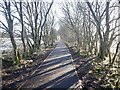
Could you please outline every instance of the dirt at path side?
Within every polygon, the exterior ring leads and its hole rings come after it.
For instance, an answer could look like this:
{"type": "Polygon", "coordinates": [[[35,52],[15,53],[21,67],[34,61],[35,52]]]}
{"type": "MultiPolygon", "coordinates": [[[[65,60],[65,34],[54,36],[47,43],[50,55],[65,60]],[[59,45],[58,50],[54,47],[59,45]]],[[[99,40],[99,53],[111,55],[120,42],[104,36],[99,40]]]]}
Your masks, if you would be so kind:
{"type": "Polygon", "coordinates": [[[12,88],[16,88],[18,83],[22,83],[23,82],[29,77],[32,72],[33,71],[39,66],[50,53],[55,47],[54,45],[54,47],[48,50],[46,50],[44,54],[40,54],[40,55],[35,57],[34,60],[34,62],[30,65],[26,67],[21,68],[13,70],[8,69],[8,70],[5,71],[5,72],[7,75],[2,76],[2,87],[3,89],[12,88]]]}
{"type": "Polygon", "coordinates": [[[91,61],[93,60],[89,58],[87,58],[84,56],[79,55],[76,51],[75,53],[75,49],[74,51],[73,47],[68,47],[74,61],[75,67],[76,65],[76,70],[80,80],[82,80],[83,88],[83,90],[92,90],[90,89],[94,90],[98,89],[96,90],[102,90],[104,89],[100,86],[101,85],[97,83],[98,81],[95,77],[92,72],[93,67],[91,61]]]}

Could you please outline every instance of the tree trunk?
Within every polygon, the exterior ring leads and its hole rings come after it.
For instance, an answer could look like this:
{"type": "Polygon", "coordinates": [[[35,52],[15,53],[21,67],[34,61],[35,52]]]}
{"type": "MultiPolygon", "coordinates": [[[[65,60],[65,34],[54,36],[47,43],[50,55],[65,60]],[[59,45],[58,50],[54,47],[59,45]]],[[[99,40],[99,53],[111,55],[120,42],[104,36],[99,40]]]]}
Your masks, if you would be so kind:
{"type": "Polygon", "coordinates": [[[20,56],[18,54],[20,53],[16,53],[20,51],[17,51],[17,46],[15,41],[14,36],[12,32],[9,32],[9,34],[13,48],[14,54],[14,61],[15,59],[14,63],[17,64],[19,64],[19,59],[21,59],[17,56],[20,56]]]}
{"type": "Polygon", "coordinates": [[[6,19],[8,26],[8,33],[11,40],[12,46],[13,46],[14,56],[15,61],[14,62],[15,64],[19,64],[19,62],[20,58],[17,56],[21,56],[17,54],[20,54],[16,52],[20,52],[18,51],[17,50],[17,46],[14,38],[13,29],[13,21],[11,17],[12,16],[11,13],[11,7],[10,2],[7,3],[6,1],[5,4],[7,13],[4,15],[6,15],[6,19]]]}
{"type": "Polygon", "coordinates": [[[27,56],[26,55],[26,49],[25,40],[24,37],[25,39],[24,35],[25,33],[24,30],[25,32],[23,21],[22,8],[22,2],[20,2],[20,16],[22,29],[21,34],[21,38],[23,45],[23,57],[27,56]]]}
{"type": "Polygon", "coordinates": [[[107,49],[110,49],[108,44],[109,34],[110,31],[108,30],[110,29],[109,22],[109,2],[106,2],[106,29],[104,37],[104,43],[105,51],[104,49],[106,58],[108,56],[108,52],[109,50],[107,49]]]}
{"type": "Polygon", "coordinates": [[[98,28],[97,29],[100,41],[98,42],[100,43],[99,48],[98,58],[102,60],[104,59],[104,43],[100,30],[100,25],[98,23],[98,28]]]}

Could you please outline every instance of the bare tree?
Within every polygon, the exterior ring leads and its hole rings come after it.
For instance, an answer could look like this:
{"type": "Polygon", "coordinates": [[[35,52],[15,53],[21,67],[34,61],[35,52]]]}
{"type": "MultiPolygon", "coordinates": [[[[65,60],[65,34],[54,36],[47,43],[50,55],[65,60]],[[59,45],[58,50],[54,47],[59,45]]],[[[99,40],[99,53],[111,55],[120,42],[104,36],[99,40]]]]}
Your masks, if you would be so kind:
{"type": "Polygon", "coordinates": [[[27,20],[26,24],[31,28],[31,32],[28,30],[32,37],[33,42],[34,42],[31,47],[32,47],[34,53],[35,52],[39,50],[40,50],[41,42],[42,38],[42,34],[44,27],[45,24],[48,17],[47,17],[52,6],[53,2],[53,1],[49,4],[46,3],[41,1],[42,2],[33,2],[29,3],[29,2],[26,3],[26,7],[27,15],[25,15],[25,16],[27,20]]]}
{"type": "Polygon", "coordinates": [[[21,38],[23,45],[23,57],[27,56],[26,55],[26,51],[25,38],[25,30],[24,26],[23,13],[23,7],[22,2],[18,2],[18,4],[15,0],[14,2],[14,5],[16,8],[20,18],[19,18],[15,16],[14,17],[18,19],[21,24],[22,29],[21,32],[21,38]],[[19,8],[18,6],[19,3],[19,8]]]}
{"type": "Polygon", "coordinates": [[[2,24],[1,28],[5,29],[8,33],[11,40],[12,46],[13,46],[14,56],[15,64],[18,64],[19,62],[20,57],[19,59],[18,55],[19,57],[18,53],[19,54],[18,52],[16,43],[14,37],[14,33],[13,29],[14,31],[13,26],[14,28],[13,23],[13,19],[11,9],[11,3],[6,1],[2,2],[5,4],[1,4],[1,6],[3,10],[4,11],[2,11],[5,17],[7,24],[6,26],[4,23],[5,22],[0,21],[1,25],[2,24]]]}

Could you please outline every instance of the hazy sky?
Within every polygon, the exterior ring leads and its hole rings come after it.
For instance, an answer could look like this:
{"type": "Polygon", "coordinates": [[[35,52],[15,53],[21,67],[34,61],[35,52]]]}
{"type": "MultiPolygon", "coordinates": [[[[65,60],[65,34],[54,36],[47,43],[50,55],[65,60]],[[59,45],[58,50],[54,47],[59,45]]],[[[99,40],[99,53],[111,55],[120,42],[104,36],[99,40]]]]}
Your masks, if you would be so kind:
{"type": "MultiPolygon", "coordinates": [[[[63,17],[63,14],[60,8],[60,6],[61,6],[63,2],[74,1],[74,0],[54,0],[53,6],[52,7],[52,11],[55,12],[56,20],[57,23],[59,20],[59,18],[63,17]]],[[[3,21],[4,21],[4,18],[2,14],[0,14],[0,20],[3,21]]],[[[30,1],[28,2],[33,1],[35,1],[33,0],[14,0],[17,1],[26,1],[24,2],[30,1]]],[[[52,0],[44,0],[41,1],[47,2],[52,2],[52,0]]],[[[60,29],[59,28],[58,22],[55,27],[56,29],[60,29]]],[[[107,0],[97,0],[100,1],[104,1],[105,2],[107,0]]],[[[40,1],[42,0],[35,0],[36,1],[40,1]]],[[[86,1],[84,0],[79,0],[80,1],[86,1]]],[[[94,0],[89,0],[90,2],[94,0]]],[[[9,1],[13,1],[11,0],[6,0],[9,1]]],[[[111,0],[114,1],[118,1],[116,0],[111,0]]],[[[1,3],[2,0],[0,0],[1,3]]],[[[75,0],[76,2],[77,0],[75,0]]]]}
{"type": "MultiPolygon", "coordinates": [[[[62,12],[60,8],[61,3],[65,1],[63,0],[54,0],[53,6],[52,7],[52,11],[55,12],[56,20],[57,23],[59,20],[59,17],[60,19],[63,15],[62,12]]],[[[0,21],[4,21],[5,19],[3,15],[3,14],[0,13],[0,21]]],[[[22,1],[25,2],[23,1],[28,2],[26,1],[30,2],[32,0],[14,0],[18,2],[18,1],[22,1]]],[[[44,0],[41,1],[47,2],[52,2],[52,0],[44,0]]],[[[57,24],[56,24],[55,28],[58,29],[59,29],[59,25],[57,24]]],[[[5,0],[8,1],[14,1],[12,0],[5,0]]],[[[40,1],[42,0],[35,0],[36,1],[40,1]]],[[[1,0],[0,0],[1,3],[3,1],[1,0]]]]}

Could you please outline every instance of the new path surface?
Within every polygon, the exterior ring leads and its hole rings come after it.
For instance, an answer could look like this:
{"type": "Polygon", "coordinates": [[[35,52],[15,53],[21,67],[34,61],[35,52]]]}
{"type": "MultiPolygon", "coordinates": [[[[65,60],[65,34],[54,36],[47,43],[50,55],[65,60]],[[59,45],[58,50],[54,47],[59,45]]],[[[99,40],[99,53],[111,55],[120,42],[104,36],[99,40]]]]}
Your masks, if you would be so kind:
{"type": "Polygon", "coordinates": [[[59,42],[55,49],[51,52],[51,53],[44,61],[41,67],[39,67],[37,71],[35,73],[27,82],[22,88],[30,88],[39,89],[56,88],[62,88],[67,89],[77,82],[78,82],[78,77],[76,75],[74,67],[72,61],[71,55],[68,49],[64,43],[63,42],[59,42]]]}

